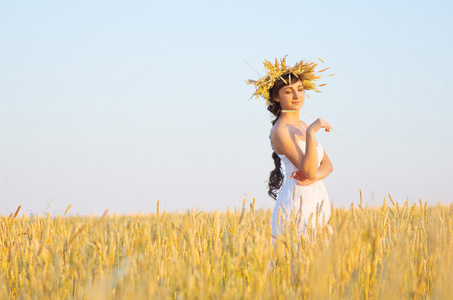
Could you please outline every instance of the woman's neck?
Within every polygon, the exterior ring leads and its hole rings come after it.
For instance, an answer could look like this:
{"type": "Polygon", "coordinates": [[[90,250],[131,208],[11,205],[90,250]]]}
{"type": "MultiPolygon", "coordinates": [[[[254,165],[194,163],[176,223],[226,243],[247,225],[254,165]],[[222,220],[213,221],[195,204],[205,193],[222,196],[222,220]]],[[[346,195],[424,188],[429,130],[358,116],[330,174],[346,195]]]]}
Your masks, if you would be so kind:
{"type": "Polygon", "coordinates": [[[296,112],[290,112],[282,113],[279,119],[280,119],[280,122],[284,122],[286,124],[290,125],[299,126],[300,124],[300,120],[299,111],[294,111],[296,112]]]}

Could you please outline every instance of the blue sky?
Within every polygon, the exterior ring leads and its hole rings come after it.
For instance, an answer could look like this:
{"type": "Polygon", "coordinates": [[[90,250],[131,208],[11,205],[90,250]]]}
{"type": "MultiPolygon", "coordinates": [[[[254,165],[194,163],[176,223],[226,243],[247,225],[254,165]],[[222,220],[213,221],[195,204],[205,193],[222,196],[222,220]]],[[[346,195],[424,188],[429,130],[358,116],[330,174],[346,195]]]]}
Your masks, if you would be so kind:
{"type": "MultiPolygon", "coordinates": [[[[453,192],[451,188],[453,108],[451,90],[453,63],[452,3],[448,1],[361,1],[287,1],[277,4],[273,1],[168,1],[164,2],[132,1],[39,1],[2,1],[0,5],[0,168],[0,214],[8,214],[22,204],[23,213],[62,213],[70,203],[72,213],[84,214],[101,213],[107,208],[116,213],[154,212],[158,198],[162,208],[173,211],[225,209],[240,206],[244,198],[250,202],[255,196],[258,207],[272,208],[275,202],[267,196],[266,179],[273,165],[268,137],[271,119],[262,99],[249,99],[254,90],[244,82],[259,77],[246,61],[261,73],[263,60],[288,55],[288,63],[320,57],[336,76],[323,78],[323,94],[311,93],[302,110],[328,121],[341,136],[320,132],[317,137],[333,162],[334,172],[324,181],[335,206],[346,207],[358,202],[361,188],[367,205],[379,205],[389,192],[398,202],[422,200],[432,204],[453,202],[453,192]]],[[[301,114],[303,120],[310,123],[311,119],[301,114]]]]}

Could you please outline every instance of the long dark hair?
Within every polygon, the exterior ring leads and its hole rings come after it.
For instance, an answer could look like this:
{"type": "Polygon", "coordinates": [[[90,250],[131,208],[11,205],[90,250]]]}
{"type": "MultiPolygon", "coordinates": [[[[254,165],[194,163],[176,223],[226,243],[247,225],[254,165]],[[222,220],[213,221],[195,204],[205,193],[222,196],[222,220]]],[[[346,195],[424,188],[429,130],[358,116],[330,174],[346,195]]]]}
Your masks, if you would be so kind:
{"type": "MultiPolygon", "coordinates": [[[[276,81],[274,85],[270,91],[270,97],[267,108],[275,117],[271,122],[274,126],[281,114],[281,108],[280,103],[273,99],[278,95],[279,90],[283,87],[297,82],[301,80],[297,75],[293,74],[288,74],[281,76],[282,78],[276,81]]],[[[279,191],[283,183],[284,177],[281,166],[281,160],[275,151],[271,154],[273,159],[275,168],[270,173],[268,184],[268,192],[269,196],[276,200],[278,191],[279,191]]]]}

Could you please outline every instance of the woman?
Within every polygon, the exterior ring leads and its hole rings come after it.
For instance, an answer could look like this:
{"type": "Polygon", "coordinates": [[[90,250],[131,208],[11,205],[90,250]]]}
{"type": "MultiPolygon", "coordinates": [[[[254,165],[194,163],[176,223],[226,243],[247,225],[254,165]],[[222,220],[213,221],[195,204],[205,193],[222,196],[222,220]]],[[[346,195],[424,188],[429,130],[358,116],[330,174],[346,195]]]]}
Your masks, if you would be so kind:
{"type": "Polygon", "coordinates": [[[256,82],[249,80],[248,84],[254,84],[257,88],[254,96],[262,96],[266,98],[267,108],[276,118],[272,121],[271,142],[274,151],[273,156],[275,168],[270,174],[269,183],[269,195],[277,201],[271,219],[272,230],[274,237],[281,229],[282,221],[288,220],[291,215],[295,217],[294,221],[298,226],[298,230],[305,234],[310,221],[313,228],[317,225],[327,223],[331,215],[329,199],[325,186],[322,180],[332,172],[333,166],[325,152],[315,139],[315,133],[324,128],[328,133],[332,127],[325,121],[319,118],[308,126],[299,119],[299,112],[303,105],[305,97],[305,90],[314,90],[318,92],[316,81],[322,76],[316,75],[314,69],[317,63],[301,61],[293,67],[286,67],[286,57],[275,64],[265,61],[265,65],[268,74],[256,82]],[[284,176],[281,171],[281,160],[284,164],[286,171],[286,179],[283,185],[284,176]],[[281,189],[277,198],[277,191],[281,189]]]}

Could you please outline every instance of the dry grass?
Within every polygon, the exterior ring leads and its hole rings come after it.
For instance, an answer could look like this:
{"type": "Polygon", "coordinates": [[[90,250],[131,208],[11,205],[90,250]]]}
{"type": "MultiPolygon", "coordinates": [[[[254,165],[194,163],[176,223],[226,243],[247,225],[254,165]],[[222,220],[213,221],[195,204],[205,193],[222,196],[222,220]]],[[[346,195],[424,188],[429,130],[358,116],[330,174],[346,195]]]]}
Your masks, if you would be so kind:
{"type": "Polygon", "coordinates": [[[164,213],[134,216],[74,217],[37,216],[16,218],[18,213],[0,219],[0,299],[68,299],[149,299],[153,298],[196,299],[216,298],[237,299],[250,298],[254,299],[297,298],[325,299],[332,298],[346,299],[401,298],[448,298],[452,294],[453,206],[428,207],[423,203],[411,205],[407,202],[401,205],[391,199],[392,207],[385,204],[377,209],[351,206],[350,210],[336,210],[330,222],[334,233],[324,230],[311,230],[308,237],[298,237],[292,222],[287,223],[285,232],[272,243],[269,210],[255,210],[255,206],[237,211],[207,213],[188,211],[184,214],[164,213]]]}

